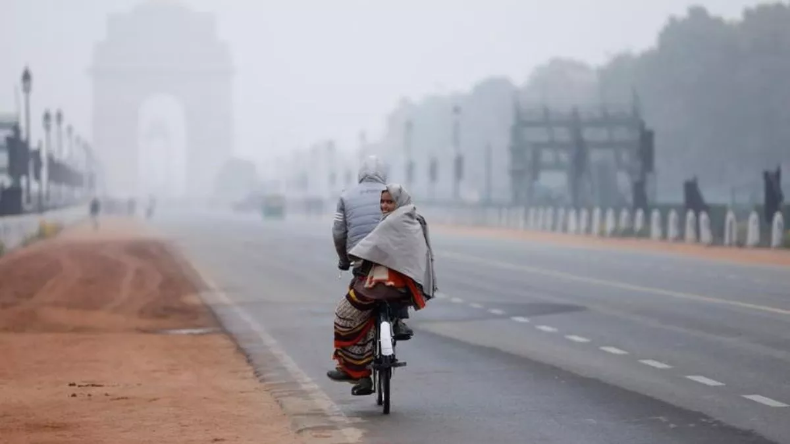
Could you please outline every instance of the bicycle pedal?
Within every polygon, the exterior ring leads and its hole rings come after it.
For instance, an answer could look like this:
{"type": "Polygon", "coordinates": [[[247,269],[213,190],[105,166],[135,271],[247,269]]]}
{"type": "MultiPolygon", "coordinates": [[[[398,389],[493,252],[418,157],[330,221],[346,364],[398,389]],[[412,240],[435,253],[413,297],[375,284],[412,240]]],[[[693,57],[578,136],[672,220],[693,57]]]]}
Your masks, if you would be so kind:
{"type": "Polygon", "coordinates": [[[406,367],[407,365],[407,363],[405,362],[397,362],[393,364],[392,367],[406,367]]]}
{"type": "Polygon", "coordinates": [[[393,338],[397,341],[407,341],[411,339],[413,335],[407,335],[404,334],[400,335],[393,335],[393,338]]]}

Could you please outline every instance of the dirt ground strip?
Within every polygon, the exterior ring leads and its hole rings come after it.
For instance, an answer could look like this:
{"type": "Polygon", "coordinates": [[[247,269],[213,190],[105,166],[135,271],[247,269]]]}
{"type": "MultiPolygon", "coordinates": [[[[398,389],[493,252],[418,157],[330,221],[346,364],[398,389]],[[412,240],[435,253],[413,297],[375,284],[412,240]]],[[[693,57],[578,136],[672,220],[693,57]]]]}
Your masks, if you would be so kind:
{"type": "Polygon", "coordinates": [[[98,233],[84,225],[67,230],[60,236],[0,258],[0,443],[265,443],[290,444],[299,442],[278,404],[256,379],[235,344],[221,332],[213,314],[198,300],[196,285],[190,281],[163,243],[134,222],[117,219],[105,221],[98,233]],[[193,335],[164,334],[163,329],[209,329],[207,334],[193,335]]]}
{"type": "Polygon", "coordinates": [[[467,233],[471,235],[481,235],[501,238],[520,239],[594,248],[646,250],[731,262],[753,264],[783,266],[790,267],[790,250],[780,250],[758,249],[695,245],[681,242],[662,242],[644,239],[604,238],[556,233],[499,228],[472,227],[439,224],[436,229],[457,233],[467,233]]]}

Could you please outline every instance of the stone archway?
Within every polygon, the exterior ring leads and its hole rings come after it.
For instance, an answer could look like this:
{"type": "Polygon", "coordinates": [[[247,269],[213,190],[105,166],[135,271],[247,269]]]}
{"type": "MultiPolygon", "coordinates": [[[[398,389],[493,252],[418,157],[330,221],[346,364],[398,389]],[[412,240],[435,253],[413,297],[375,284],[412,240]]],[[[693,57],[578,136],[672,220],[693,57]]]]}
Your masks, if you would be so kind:
{"type": "Polygon", "coordinates": [[[165,94],[174,97],[183,106],[186,129],[186,188],[190,197],[207,197],[212,193],[216,175],[231,154],[233,143],[232,94],[232,64],[228,46],[217,38],[214,15],[192,11],[176,2],[164,1],[149,1],[138,6],[128,13],[109,17],[106,39],[98,44],[94,50],[93,79],[93,120],[94,144],[103,163],[106,190],[113,195],[134,195],[139,188],[138,151],[137,142],[139,111],[143,101],[152,95],[165,94]]]}

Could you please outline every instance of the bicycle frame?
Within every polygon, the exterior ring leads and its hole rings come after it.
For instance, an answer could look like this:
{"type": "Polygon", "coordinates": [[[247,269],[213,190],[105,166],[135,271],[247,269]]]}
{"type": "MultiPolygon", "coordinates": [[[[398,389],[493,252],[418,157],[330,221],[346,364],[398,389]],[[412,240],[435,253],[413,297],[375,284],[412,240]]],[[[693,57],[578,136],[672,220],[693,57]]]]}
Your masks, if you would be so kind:
{"type": "Polygon", "coordinates": [[[398,361],[395,352],[396,341],[393,336],[392,331],[392,306],[386,301],[378,301],[376,309],[376,319],[375,334],[376,348],[372,367],[373,371],[373,383],[374,392],[377,393],[377,404],[383,407],[383,414],[390,414],[391,395],[390,390],[392,376],[396,367],[404,367],[408,363],[398,361]]]}

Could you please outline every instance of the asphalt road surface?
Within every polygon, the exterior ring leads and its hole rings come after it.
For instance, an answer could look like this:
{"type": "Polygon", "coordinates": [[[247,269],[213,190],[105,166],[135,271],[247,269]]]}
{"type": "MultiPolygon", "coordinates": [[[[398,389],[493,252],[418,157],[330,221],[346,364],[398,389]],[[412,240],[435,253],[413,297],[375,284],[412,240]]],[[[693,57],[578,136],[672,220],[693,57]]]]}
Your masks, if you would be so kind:
{"type": "Polygon", "coordinates": [[[790,271],[786,269],[721,263],[657,253],[607,250],[434,231],[433,237],[441,295],[408,321],[417,333],[411,341],[398,343],[398,355],[409,367],[397,370],[393,384],[393,413],[384,417],[371,397],[351,397],[350,385],[330,382],[324,373],[335,364],[331,359],[333,312],[350,276],[339,278],[328,220],[265,221],[256,216],[199,214],[188,217],[162,214],[154,221],[214,281],[214,309],[249,356],[262,381],[268,383],[298,428],[326,434],[328,442],[357,441],[367,443],[539,443],[543,444],[690,443],[790,443],[790,271]],[[344,428],[342,439],[330,432],[344,428]]]}

